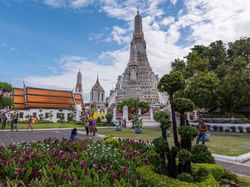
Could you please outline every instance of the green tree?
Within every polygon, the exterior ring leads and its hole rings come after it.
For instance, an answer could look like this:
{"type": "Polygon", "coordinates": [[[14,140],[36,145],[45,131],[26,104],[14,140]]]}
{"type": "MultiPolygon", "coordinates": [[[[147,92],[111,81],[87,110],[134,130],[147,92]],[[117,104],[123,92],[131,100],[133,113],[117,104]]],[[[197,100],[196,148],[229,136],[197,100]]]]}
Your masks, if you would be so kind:
{"type": "Polygon", "coordinates": [[[236,69],[232,67],[228,71],[228,72],[223,78],[220,85],[219,86],[219,93],[220,97],[219,104],[223,112],[228,112],[230,113],[234,111],[237,107],[250,104],[250,91],[249,93],[250,87],[250,70],[243,68],[236,69]]]}
{"type": "Polygon", "coordinates": [[[162,138],[158,138],[153,141],[153,145],[154,144],[156,148],[156,152],[159,153],[160,156],[161,170],[169,176],[174,177],[176,177],[177,173],[176,156],[176,149],[172,148],[171,150],[169,147],[169,145],[167,139],[167,133],[166,135],[167,130],[171,125],[171,123],[170,118],[168,113],[163,111],[158,111],[154,113],[154,119],[159,122],[160,122],[160,125],[162,133],[162,138]],[[166,163],[165,159],[166,160],[167,158],[168,162],[166,163]]]}
{"type": "Polygon", "coordinates": [[[186,67],[188,75],[191,76],[198,74],[199,72],[203,72],[208,70],[209,66],[209,62],[208,58],[203,56],[199,55],[197,51],[192,51],[194,52],[189,53],[187,57],[186,56],[187,60],[187,69],[186,67]]]}
{"type": "Polygon", "coordinates": [[[133,98],[130,98],[122,100],[122,102],[118,103],[118,109],[119,107],[121,111],[123,107],[126,106],[132,111],[132,113],[138,112],[138,110],[139,108],[144,109],[145,109],[149,108],[149,104],[148,103],[144,101],[139,101],[141,100],[133,98]]]}
{"type": "Polygon", "coordinates": [[[106,117],[108,123],[111,123],[113,116],[113,114],[111,113],[107,113],[105,117],[106,117]]]}
{"type": "Polygon", "coordinates": [[[220,40],[218,41],[217,41],[210,43],[208,50],[207,56],[209,60],[209,70],[211,71],[215,71],[219,65],[225,63],[227,59],[227,54],[226,49],[224,43],[220,40]]]}
{"type": "Polygon", "coordinates": [[[9,94],[9,92],[11,92],[13,88],[12,88],[11,84],[9,84],[4,82],[0,82],[0,109],[5,107],[7,106],[11,106],[13,105],[13,101],[12,98],[11,98],[7,96],[5,96],[9,94]]]}
{"type": "Polygon", "coordinates": [[[248,62],[248,65],[250,65],[250,38],[242,38],[238,40],[237,40],[234,42],[230,42],[228,45],[228,60],[229,62],[233,62],[236,59],[241,58],[248,62]]]}
{"type": "Polygon", "coordinates": [[[180,71],[175,71],[165,75],[160,79],[158,86],[159,91],[168,93],[171,106],[171,111],[173,128],[174,142],[176,147],[180,146],[179,145],[178,140],[177,127],[175,113],[174,94],[179,90],[183,89],[185,85],[185,83],[183,75],[180,71]]]}
{"type": "Polygon", "coordinates": [[[176,111],[180,113],[180,124],[181,126],[185,125],[185,121],[186,117],[185,114],[186,112],[190,112],[194,110],[194,104],[190,99],[184,98],[176,98],[174,102],[175,103],[176,111]]]}
{"type": "Polygon", "coordinates": [[[218,97],[217,93],[220,82],[218,78],[216,73],[212,72],[201,72],[190,79],[185,89],[185,95],[195,103],[195,105],[199,107],[199,108],[214,109],[217,107],[218,101],[218,97]]]}

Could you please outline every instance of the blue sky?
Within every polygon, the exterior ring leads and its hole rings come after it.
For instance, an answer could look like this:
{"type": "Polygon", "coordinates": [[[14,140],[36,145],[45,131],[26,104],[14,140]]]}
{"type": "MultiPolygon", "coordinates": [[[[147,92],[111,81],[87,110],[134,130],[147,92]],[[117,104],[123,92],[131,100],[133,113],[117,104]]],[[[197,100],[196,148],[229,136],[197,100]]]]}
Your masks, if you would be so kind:
{"type": "Polygon", "coordinates": [[[80,69],[83,74],[83,82],[84,92],[87,101],[91,87],[95,82],[97,72],[107,95],[109,91],[115,84],[118,75],[122,74],[128,61],[129,45],[133,30],[133,20],[136,13],[136,7],[139,7],[143,20],[144,33],[147,44],[148,57],[154,72],[161,76],[169,71],[171,62],[176,58],[181,58],[186,55],[189,49],[196,44],[207,44],[213,41],[220,39],[226,42],[250,35],[250,2],[242,0],[223,0],[219,1],[213,0],[150,0],[144,1],[138,0],[118,1],[104,0],[0,0],[0,80],[10,82],[15,86],[21,87],[23,80],[29,86],[64,89],[72,89],[75,85],[77,71],[80,69]]]}

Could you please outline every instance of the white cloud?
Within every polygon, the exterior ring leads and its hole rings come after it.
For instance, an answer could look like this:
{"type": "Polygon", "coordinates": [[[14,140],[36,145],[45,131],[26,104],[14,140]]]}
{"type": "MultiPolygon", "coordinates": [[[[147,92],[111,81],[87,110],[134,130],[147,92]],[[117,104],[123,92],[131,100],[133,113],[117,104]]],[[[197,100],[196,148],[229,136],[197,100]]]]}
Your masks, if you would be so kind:
{"type": "Polygon", "coordinates": [[[111,61],[117,62],[112,64],[107,64],[99,62],[94,62],[79,56],[64,56],[59,59],[59,63],[61,68],[61,74],[53,74],[49,76],[37,76],[31,75],[25,78],[24,80],[28,85],[32,86],[49,88],[64,89],[72,90],[76,83],[76,76],[79,69],[82,73],[83,77],[83,85],[85,100],[89,100],[89,95],[90,91],[96,80],[97,72],[99,75],[99,79],[101,84],[104,88],[106,92],[107,97],[111,88],[115,85],[115,81],[117,80],[117,76],[122,73],[122,72],[125,67],[128,57],[128,51],[122,51],[118,51],[102,53],[99,60],[105,59],[113,60],[111,61]]]}
{"type": "MultiPolygon", "coordinates": [[[[70,56],[65,56],[60,59],[60,63],[63,64],[62,71],[60,75],[55,74],[47,77],[32,76],[25,78],[29,83],[35,85],[68,88],[72,88],[75,84],[77,70],[80,68],[83,74],[83,85],[85,94],[89,95],[90,90],[96,79],[96,74],[99,73],[100,80],[106,92],[106,97],[109,91],[115,83],[119,74],[123,73],[129,58],[129,44],[132,37],[133,25],[134,17],[136,13],[136,7],[139,5],[143,19],[144,36],[147,43],[147,49],[149,61],[155,73],[162,75],[169,72],[172,61],[176,58],[181,58],[187,54],[192,45],[199,44],[208,44],[216,40],[222,40],[226,42],[236,40],[243,36],[250,36],[250,1],[240,0],[186,0],[183,9],[179,10],[176,17],[169,16],[164,9],[163,3],[169,2],[175,5],[177,1],[173,0],[168,1],[164,0],[150,0],[146,1],[134,0],[123,1],[105,0],[99,0],[100,6],[99,10],[105,13],[109,16],[117,19],[126,21],[127,25],[123,27],[115,25],[111,29],[110,35],[106,37],[106,41],[112,41],[118,44],[122,44],[123,48],[114,51],[102,52],[95,62],[87,60],[82,57],[70,56]],[[182,40],[182,34],[180,29],[184,29],[189,27],[191,31],[188,36],[185,36],[187,40],[195,42],[185,47],[181,47],[177,45],[178,41],[182,40]]],[[[56,6],[70,6],[73,8],[89,5],[85,2],[94,2],[92,1],[70,1],[56,0],[47,0],[47,3],[56,6]],[[72,2],[76,4],[73,6],[72,2]]],[[[90,35],[90,40],[103,40],[103,34],[90,35]]]]}
{"type": "Polygon", "coordinates": [[[91,4],[96,0],[44,0],[44,3],[50,6],[58,8],[69,8],[67,7],[77,9],[88,6],[90,4],[91,4]]]}

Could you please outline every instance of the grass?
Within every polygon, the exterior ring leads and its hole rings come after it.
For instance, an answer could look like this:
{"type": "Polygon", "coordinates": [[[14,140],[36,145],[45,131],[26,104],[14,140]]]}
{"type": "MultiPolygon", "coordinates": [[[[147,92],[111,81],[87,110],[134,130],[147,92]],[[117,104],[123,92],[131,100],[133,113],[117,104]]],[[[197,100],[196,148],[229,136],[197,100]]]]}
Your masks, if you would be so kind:
{"type": "MultiPolygon", "coordinates": [[[[32,125],[34,129],[38,129],[51,128],[84,128],[84,123],[71,122],[69,123],[35,123],[32,125]]],[[[28,126],[28,124],[26,123],[19,123],[18,125],[18,129],[26,129],[28,126]]],[[[97,123],[97,126],[107,126],[111,124],[101,123],[97,123]]],[[[6,127],[6,129],[10,129],[10,125],[9,123],[6,127]]]]}
{"type": "Polygon", "coordinates": [[[159,137],[160,133],[160,128],[144,128],[142,134],[135,134],[134,129],[126,128],[121,130],[123,131],[116,131],[115,128],[111,128],[113,129],[98,129],[98,134],[101,134],[109,136],[110,135],[117,137],[127,138],[138,139],[144,140],[147,141],[151,141],[156,138],[159,137]]]}
{"type": "MultiPolygon", "coordinates": [[[[206,144],[211,152],[213,153],[231,156],[237,156],[246,153],[250,152],[250,138],[249,134],[231,134],[217,133],[213,133],[212,135],[211,133],[210,141],[205,143],[206,144]]],[[[120,131],[115,131],[115,129],[99,129],[97,134],[112,135],[117,137],[139,139],[151,141],[155,138],[159,137],[161,135],[160,128],[144,128],[142,134],[135,134],[134,130],[132,129],[127,128],[120,131]]],[[[173,145],[173,138],[172,136],[168,138],[168,140],[170,145],[173,145]]],[[[195,141],[192,143],[195,144],[195,141]]]]}
{"type": "Polygon", "coordinates": [[[242,134],[234,133],[236,134],[230,133],[231,134],[223,133],[215,133],[211,134],[210,142],[207,142],[207,146],[209,147],[210,151],[214,153],[226,155],[231,156],[237,156],[246,153],[250,152],[250,135],[248,134],[242,134]]]}
{"type": "Polygon", "coordinates": [[[248,177],[242,176],[238,176],[239,181],[239,185],[243,187],[250,187],[250,178],[248,177]]]}

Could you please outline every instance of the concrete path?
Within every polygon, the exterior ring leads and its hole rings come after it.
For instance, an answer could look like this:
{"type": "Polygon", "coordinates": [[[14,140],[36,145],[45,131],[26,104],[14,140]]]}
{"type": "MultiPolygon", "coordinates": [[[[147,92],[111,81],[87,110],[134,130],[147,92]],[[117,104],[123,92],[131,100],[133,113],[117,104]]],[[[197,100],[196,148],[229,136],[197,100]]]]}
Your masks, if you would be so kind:
{"type": "MultiPolygon", "coordinates": [[[[0,131],[0,146],[6,146],[15,143],[28,142],[37,141],[41,141],[45,139],[52,138],[56,138],[60,139],[64,137],[65,138],[69,138],[71,131],[71,129],[61,130],[62,129],[54,130],[55,129],[46,130],[42,129],[44,130],[34,130],[33,132],[31,131],[24,130],[16,132],[6,131],[0,131]]],[[[93,138],[92,136],[86,136],[85,133],[79,133],[77,137],[77,138],[82,139],[84,139],[93,138]]],[[[101,137],[97,136],[95,138],[99,139],[101,137]]]]}
{"type": "Polygon", "coordinates": [[[220,160],[216,160],[216,163],[224,167],[224,168],[229,170],[237,174],[246,176],[250,177],[250,166],[243,164],[235,163],[227,161],[220,160]]]}

